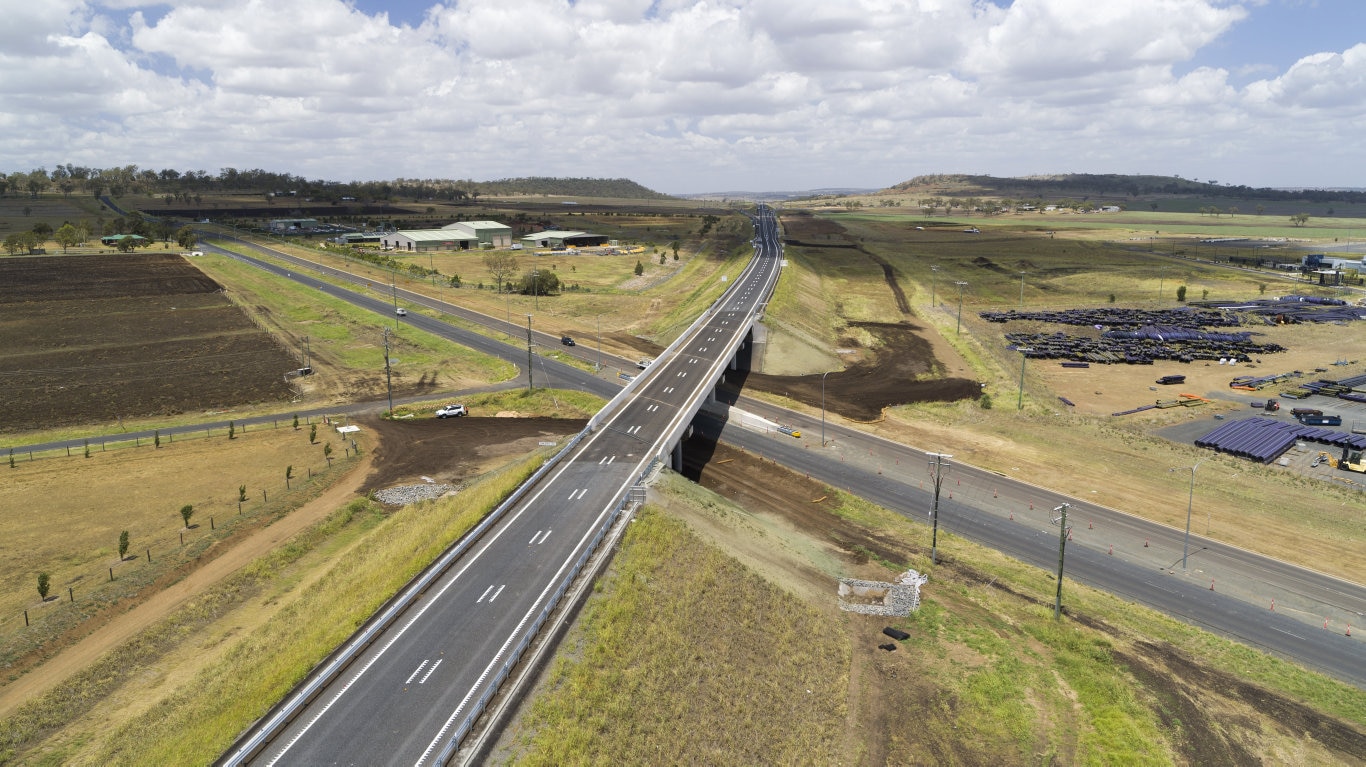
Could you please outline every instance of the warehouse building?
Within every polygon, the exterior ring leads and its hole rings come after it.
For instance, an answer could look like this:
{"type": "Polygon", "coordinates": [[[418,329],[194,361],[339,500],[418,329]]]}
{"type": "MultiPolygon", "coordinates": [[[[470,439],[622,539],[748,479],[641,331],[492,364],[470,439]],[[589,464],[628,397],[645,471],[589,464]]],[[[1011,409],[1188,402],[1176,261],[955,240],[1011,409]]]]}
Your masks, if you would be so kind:
{"type": "Polygon", "coordinates": [[[479,240],[477,236],[458,230],[439,229],[435,230],[410,230],[385,233],[380,241],[383,249],[412,252],[466,250],[477,246],[479,240]]]}
{"type": "Polygon", "coordinates": [[[487,248],[507,248],[511,246],[513,231],[511,227],[495,221],[476,221],[458,222],[444,226],[442,230],[451,230],[460,231],[476,237],[480,247],[487,248]]]}
{"type": "Polygon", "coordinates": [[[578,231],[548,230],[524,236],[523,240],[534,247],[550,248],[585,247],[600,246],[608,243],[610,237],[578,231]]]}

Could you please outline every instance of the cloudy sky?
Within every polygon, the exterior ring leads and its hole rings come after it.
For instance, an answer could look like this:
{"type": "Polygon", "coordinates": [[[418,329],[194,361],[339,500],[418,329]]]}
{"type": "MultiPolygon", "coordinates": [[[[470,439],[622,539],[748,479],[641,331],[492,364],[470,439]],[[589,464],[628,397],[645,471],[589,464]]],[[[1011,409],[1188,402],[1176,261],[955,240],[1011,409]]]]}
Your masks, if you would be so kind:
{"type": "Polygon", "coordinates": [[[1366,186],[1366,0],[381,0],[0,0],[0,172],[66,164],[218,171],[225,167],[269,169],[320,179],[465,178],[480,180],[531,175],[628,177],[666,193],[885,186],[925,173],[958,172],[1009,175],[1070,172],[1154,173],[1257,186],[1366,186]]]}

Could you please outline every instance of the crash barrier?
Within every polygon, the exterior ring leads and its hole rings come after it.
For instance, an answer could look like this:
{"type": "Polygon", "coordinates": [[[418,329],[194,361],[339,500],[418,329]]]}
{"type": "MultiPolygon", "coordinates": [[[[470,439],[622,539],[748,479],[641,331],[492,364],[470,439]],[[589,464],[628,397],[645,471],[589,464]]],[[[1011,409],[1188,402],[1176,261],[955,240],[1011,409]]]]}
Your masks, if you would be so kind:
{"type": "MultiPolygon", "coordinates": [[[[608,516],[591,541],[560,582],[542,610],[538,612],[530,628],[505,659],[489,686],[469,710],[431,763],[438,765],[446,764],[459,748],[502,685],[510,675],[550,615],[554,613],[563,597],[624,511],[639,503],[633,499],[635,489],[655,466],[653,460],[622,497],[613,513],[608,516]]],[[[418,764],[427,763],[428,754],[424,753],[418,764]]],[[[433,742],[433,746],[445,736],[444,730],[433,742]]]]}

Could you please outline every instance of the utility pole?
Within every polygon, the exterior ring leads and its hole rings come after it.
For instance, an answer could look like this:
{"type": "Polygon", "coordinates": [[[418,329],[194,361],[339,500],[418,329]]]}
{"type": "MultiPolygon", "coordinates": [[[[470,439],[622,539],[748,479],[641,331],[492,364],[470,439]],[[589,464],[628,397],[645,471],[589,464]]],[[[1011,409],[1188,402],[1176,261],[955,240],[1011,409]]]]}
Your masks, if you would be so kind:
{"type": "Polygon", "coordinates": [[[597,371],[601,371],[602,367],[601,360],[601,336],[600,321],[601,315],[597,315],[595,319],[596,323],[597,358],[596,369],[597,371]]]}
{"type": "Polygon", "coordinates": [[[956,335],[960,334],[961,330],[961,319],[962,309],[963,289],[968,283],[964,281],[956,281],[959,291],[958,312],[956,328],[956,335]]]}
{"type": "Polygon", "coordinates": [[[528,393],[533,392],[533,361],[532,338],[532,315],[527,313],[527,340],[528,362],[527,368],[528,382],[528,393]]]}
{"type": "Polygon", "coordinates": [[[821,375],[821,443],[823,448],[826,444],[825,437],[825,379],[831,371],[827,371],[821,375]]]}
{"type": "Polygon", "coordinates": [[[1055,515],[1052,521],[1060,527],[1059,551],[1054,616],[1056,620],[1060,619],[1061,602],[1064,567],[1065,545],[1070,534],[1070,529],[1067,524],[1067,512],[1070,507],[1070,503],[1064,503],[1053,509],[1055,515]]]}
{"type": "Polygon", "coordinates": [[[390,330],[386,327],[383,332],[383,339],[385,366],[387,392],[390,418],[392,418],[393,413],[391,373],[390,350],[390,330]]]}
{"type": "Polygon", "coordinates": [[[1026,271],[1019,274],[1020,278],[1020,286],[1019,307],[1022,309],[1024,305],[1024,292],[1026,271]]]}
{"type": "Polygon", "coordinates": [[[944,470],[948,465],[945,459],[952,458],[951,454],[933,453],[926,454],[932,459],[930,463],[934,492],[932,512],[932,562],[937,564],[937,536],[938,516],[940,492],[943,480],[944,470]]]}
{"type": "Polygon", "coordinates": [[[940,267],[937,265],[931,265],[930,267],[932,274],[932,284],[931,305],[931,309],[933,309],[935,305],[936,286],[937,280],[937,274],[940,267]]]}
{"type": "Polygon", "coordinates": [[[1019,397],[1017,403],[1017,410],[1022,410],[1023,389],[1025,369],[1025,365],[1028,353],[1034,350],[1030,348],[1020,348],[1016,350],[1022,353],[1021,368],[1019,386],[1019,397]]]}
{"type": "Polygon", "coordinates": [[[1191,517],[1193,505],[1193,495],[1195,475],[1197,467],[1203,460],[1189,467],[1177,467],[1169,469],[1169,472],[1189,470],[1190,474],[1187,517],[1183,548],[1183,554],[1182,563],[1183,571],[1187,571],[1187,566],[1191,521],[1191,517]]]}

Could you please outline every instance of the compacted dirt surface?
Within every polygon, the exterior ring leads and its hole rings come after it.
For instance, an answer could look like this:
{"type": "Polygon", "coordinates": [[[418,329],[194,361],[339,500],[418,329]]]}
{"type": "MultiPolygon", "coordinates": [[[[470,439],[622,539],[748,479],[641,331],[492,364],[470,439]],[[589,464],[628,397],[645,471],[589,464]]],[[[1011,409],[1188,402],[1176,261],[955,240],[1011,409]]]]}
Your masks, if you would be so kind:
{"type": "Polygon", "coordinates": [[[363,420],[361,426],[378,434],[378,446],[372,451],[373,468],[363,483],[365,492],[398,485],[422,483],[429,479],[439,483],[458,484],[510,459],[534,451],[544,442],[554,443],[583,429],[587,421],[582,419],[467,417],[445,419],[428,418],[397,421],[363,420]]]}

